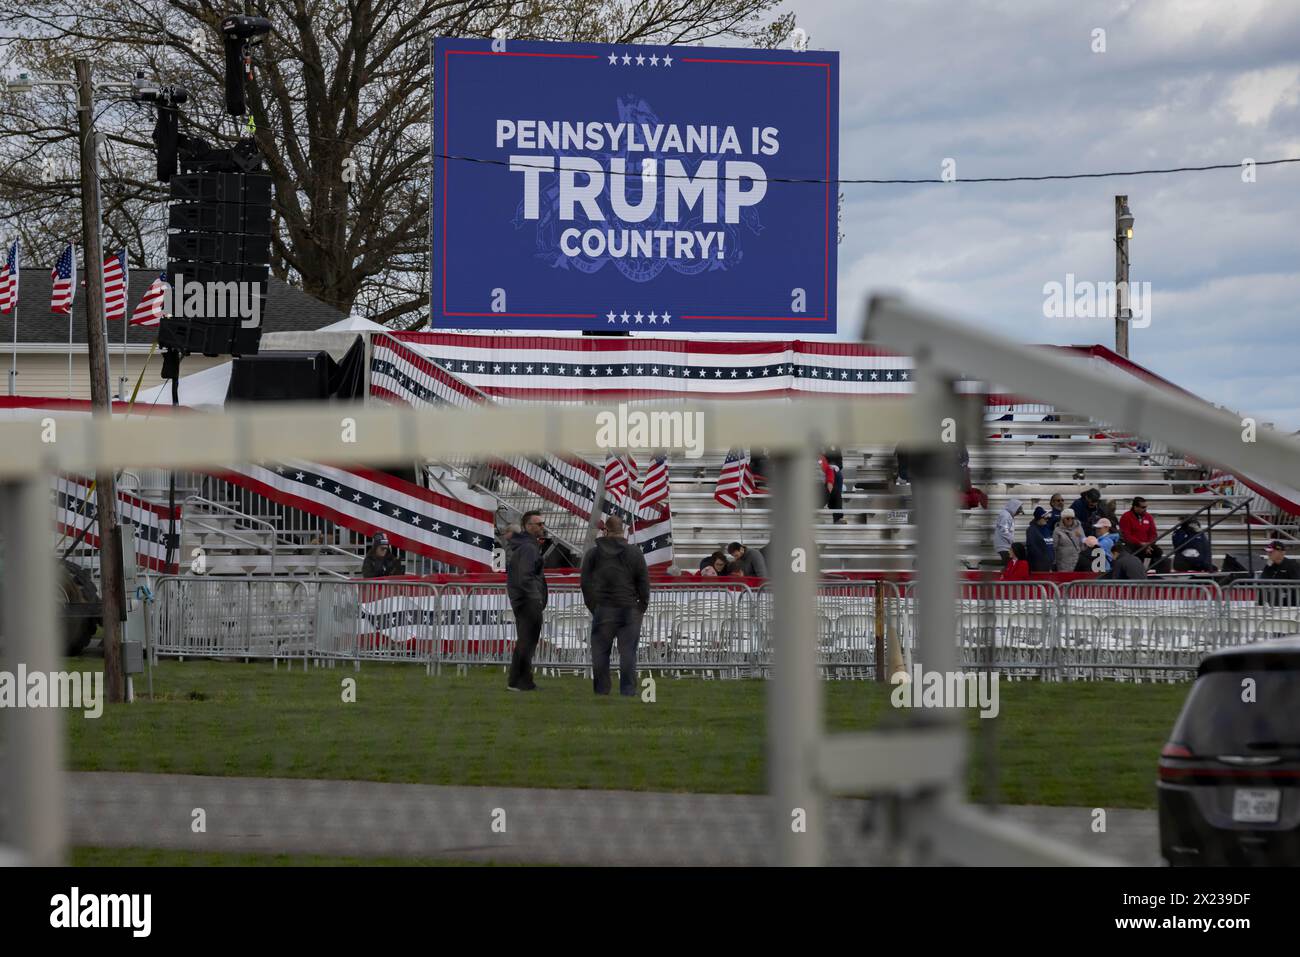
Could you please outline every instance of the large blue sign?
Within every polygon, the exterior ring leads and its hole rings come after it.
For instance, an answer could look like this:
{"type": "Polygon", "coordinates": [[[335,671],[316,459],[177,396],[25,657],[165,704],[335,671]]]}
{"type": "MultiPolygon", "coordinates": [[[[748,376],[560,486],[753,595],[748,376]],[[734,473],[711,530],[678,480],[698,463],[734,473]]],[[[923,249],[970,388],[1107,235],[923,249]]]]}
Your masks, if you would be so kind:
{"type": "Polygon", "coordinates": [[[694,332],[831,333],[836,327],[838,53],[782,50],[441,39],[434,42],[431,325],[441,328],[694,332]]]}

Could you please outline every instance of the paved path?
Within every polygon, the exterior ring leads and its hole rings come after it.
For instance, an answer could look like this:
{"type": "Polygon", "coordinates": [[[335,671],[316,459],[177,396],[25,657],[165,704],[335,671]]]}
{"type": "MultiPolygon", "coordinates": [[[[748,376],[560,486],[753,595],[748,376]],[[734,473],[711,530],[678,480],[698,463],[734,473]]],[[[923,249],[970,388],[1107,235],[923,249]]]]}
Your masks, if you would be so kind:
{"type": "MultiPolygon", "coordinates": [[[[75,845],[352,856],[385,856],[560,864],[747,865],[770,863],[771,849],[767,831],[769,799],[764,796],[437,786],[368,782],[94,772],[68,774],[71,842],[75,845]]],[[[1093,833],[1091,808],[1003,807],[1004,817],[1097,854],[1108,854],[1130,864],[1158,864],[1155,813],[1150,811],[1110,810],[1105,834],[1093,833]]],[[[884,862],[879,839],[863,830],[870,803],[839,798],[829,803],[828,863],[855,866],[884,862]]]]}

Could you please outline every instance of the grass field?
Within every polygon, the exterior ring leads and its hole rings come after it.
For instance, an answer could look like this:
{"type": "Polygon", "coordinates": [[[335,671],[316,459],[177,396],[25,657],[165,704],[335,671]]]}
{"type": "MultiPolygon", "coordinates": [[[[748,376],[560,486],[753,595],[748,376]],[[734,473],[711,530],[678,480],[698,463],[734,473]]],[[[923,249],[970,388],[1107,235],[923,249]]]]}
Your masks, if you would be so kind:
{"type": "MultiPolygon", "coordinates": [[[[534,694],[509,694],[500,669],[477,669],[464,676],[427,677],[420,668],[398,665],[289,671],[261,663],[164,661],[154,673],[155,699],[107,709],[98,721],[68,714],[70,769],[109,770],[243,776],[295,777],[447,784],[741,793],[763,792],[764,682],[659,678],[655,704],[635,698],[595,698],[585,678],[540,678],[544,690],[534,694]],[[341,701],[344,678],[356,678],[356,703],[341,701]]],[[[983,754],[996,751],[998,797],[1006,803],[1153,808],[1156,758],[1186,693],[1187,685],[1001,683],[999,718],[968,721],[981,736],[972,739],[971,796],[984,798],[983,754]]],[[[908,713],[889,707],[889,688],[862,682],[825,683],[827,728],[853,730],[901,723],[908,713]]]]}
{"type": "Polygon", "coordinates": [[[514,866],[456,860],[428,860],[417,858],[368,858],[303,855],[208,852],[139,848],[106,848],[78,847],[70,850],[68,862],[71,866],[86,867],[334,867],[342,866],[369,867],[393,866],[410,867],[435,866],[514,866]]]}

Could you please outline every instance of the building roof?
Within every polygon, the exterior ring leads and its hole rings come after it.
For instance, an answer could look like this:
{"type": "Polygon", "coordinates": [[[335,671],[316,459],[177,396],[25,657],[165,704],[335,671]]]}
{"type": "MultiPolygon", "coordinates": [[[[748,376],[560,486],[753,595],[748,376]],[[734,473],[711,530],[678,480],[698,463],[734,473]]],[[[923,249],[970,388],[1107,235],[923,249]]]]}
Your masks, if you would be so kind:
{"type": "MultiPolygon", "coordinates": [[[[49,269],[37,267],[20,269],[17,333],[20,352],[24,343],[68,343],[68,316],[50,312],[51,280],[49,269]]],[[[346,314],[289,285],[282,280],[271,277],[268,283],[263,332],[313,331],[348,318],[346,314]]],[[[130,272],[127,304],[128,318],[150,285],[163,270],[134,268],[130,272]]],[[[84,265],[78,262],[78,285],[73,307],[73,342],[86,343],[85,313],[88,292],[80,283],[85,277],[84,265]]],[[[149,345],[157,339],[158,327],[128,326],[127,343],[149,345]]],[[[13,341],[13,317],[0,314],[0,342],[7,346],[13,341]]],[[[107,323],[109,346],[122,344],[122,323],[115,321],[107,323]]]]}

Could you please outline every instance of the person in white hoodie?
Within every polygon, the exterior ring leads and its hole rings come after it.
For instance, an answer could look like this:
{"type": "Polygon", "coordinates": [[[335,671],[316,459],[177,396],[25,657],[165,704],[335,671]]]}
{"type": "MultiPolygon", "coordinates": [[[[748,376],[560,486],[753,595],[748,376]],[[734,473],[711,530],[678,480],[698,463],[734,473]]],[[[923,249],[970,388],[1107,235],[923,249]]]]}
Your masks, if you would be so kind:
{"type": "Polygon", "coordinates": [[[1012,552],[1012,545],[1015,539],[1014,517],[1023,513],[1021,499],[1011,498],[997,516],[994,532],[994,546],[1000,556],[1005,567],[1010,560],[1012,552]]]}

